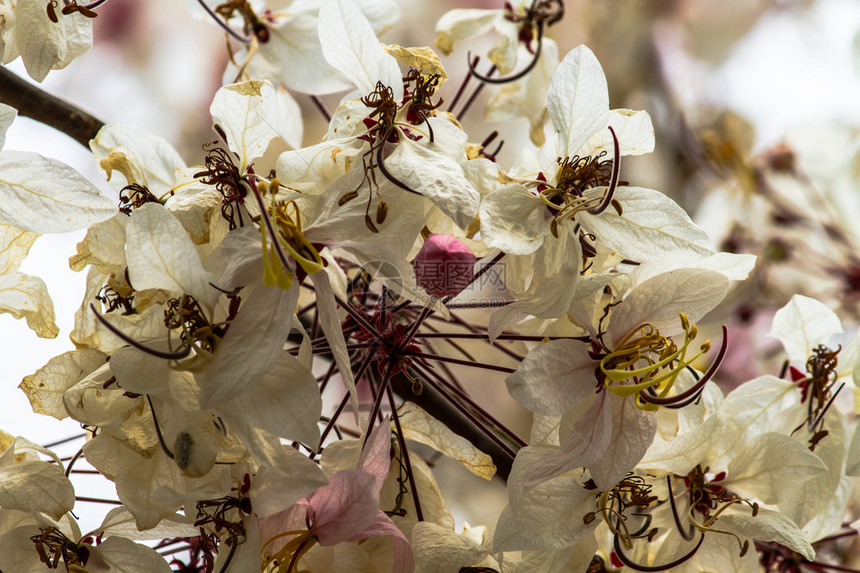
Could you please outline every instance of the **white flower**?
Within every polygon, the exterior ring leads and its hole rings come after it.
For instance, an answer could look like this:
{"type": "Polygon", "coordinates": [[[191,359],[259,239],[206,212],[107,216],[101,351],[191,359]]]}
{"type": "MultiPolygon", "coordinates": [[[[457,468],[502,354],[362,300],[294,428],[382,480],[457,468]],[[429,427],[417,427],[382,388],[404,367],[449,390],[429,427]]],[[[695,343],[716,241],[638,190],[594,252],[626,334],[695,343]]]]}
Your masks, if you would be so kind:
{"type": "MultiPolygon", "coordinates": [[[[695,358],[686,355],[697,332],[693,323],[723,299],[729,282],[717,272],[695,269],[678,269],[651,278],[634,289],[624,300],[609,308],[609,325],[597,324],[589,343],[573,339],[554,340],[539,345],[528,354],[516,372],[506,380],[510,394],[530,410],[546,416],[563,416],[562,425],[568,435],[562,435],[560,446],[532,446],[520,451],[515,462],[516,481],[529,485],[580,467],[588,469],[599,487],[606,488],[617,482],[637,464],[653,441],[656,429],[655,411],[661,399],[671,395],[673,385],[683,369],[695,358]],[[683,342],[674,342],[671,337],[683,334],[683,342]]],[[[698,393],[692,392],[679,402],[693,401],[698,393]]],[[[711,346],[706,342],[697,356],[711,346]]],[[[699,385],[698,394],[710,374],[699,385]]]]}

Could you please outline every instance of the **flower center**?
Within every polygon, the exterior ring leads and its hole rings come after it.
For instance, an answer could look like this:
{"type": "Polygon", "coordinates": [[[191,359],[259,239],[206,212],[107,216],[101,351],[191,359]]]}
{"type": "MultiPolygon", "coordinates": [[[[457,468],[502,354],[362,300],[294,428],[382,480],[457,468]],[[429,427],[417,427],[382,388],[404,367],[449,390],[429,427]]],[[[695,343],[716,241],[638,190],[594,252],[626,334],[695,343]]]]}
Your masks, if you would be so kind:
{"type": "Polygon", "coordinates": [[[318,251],[302,233],[300,212],[294,201],[275,203],[271,208],[272,228],[265,224],[260,225],[261,239],[263,249],[264,283],[268,286],[277,286],[283,289],[288,289],[292,284],[295,265],[287,269],[281,262],[281,257],[274,251],[279,247],[286,251],[299,266],[304,273],[313,274],[322,270],[324,263],[318,251]],[[275,234],[274,241],[278,243],[269,246],[267,238],[267,231],[275,234]]]}
{"type": "MultiPolygon", "coordinates": [[[[705,341],[695,355],[687,357],[688,347],[697,335],[697,327],[691,323],[685,314],[680,313],[680,318],[684,333],[684,342],[679,346],[671,339],[664,336],[650,323],[645,323],[633,329],[618,342],[615,349],[604,356],[600,362],[600,370],[605,375],[604,387],[618,396],[627,397],[649,389],[660,390],[658,397],[665,398],[673,386],[679,374],[700,356],[710,349],[710,341],[705,341]]],[[[636,404],[640,409],[652,411],[657,409],[657,405],[644,402],[637,395],[636,404]]]]}
{"type": "Polygon", "coordinates": [[[298,570],[298,562],[317,542],[316,536],[309,530],[292,530],[277,534],[263,544],[264,549],[273,542],[284,537],[295,536],[273,555],[263,551],[262,556],[263,570],[270,570],[276,573],[292,573],[298,570]]]}

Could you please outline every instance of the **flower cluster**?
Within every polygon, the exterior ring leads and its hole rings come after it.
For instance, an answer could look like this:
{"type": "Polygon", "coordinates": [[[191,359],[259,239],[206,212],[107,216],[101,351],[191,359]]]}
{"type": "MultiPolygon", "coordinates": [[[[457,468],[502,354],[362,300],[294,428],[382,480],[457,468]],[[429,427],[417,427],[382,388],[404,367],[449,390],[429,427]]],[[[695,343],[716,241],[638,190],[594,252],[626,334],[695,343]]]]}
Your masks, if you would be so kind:
{"type": "MultiPolygon", "coordinates": [[[[831,341],[842,329],[836,314],[816,300],[797,295],[774,316],[772,335],[783,343],[787,360],[779,375],[762,375],[725,394],[713,381],[730,347],[728,328],[705,327],[704,319],[755,266],[756,256],[720,251],[669,196],[622,179],[622,158],[654,150],[654,130],[647,112],[610,108],[605,74],[591,49],[581,45],[562,57],[546,31],[565,14],[561,0],[517,0],[496,10],[454,9],[438,21],[436,47],[447,56],[457,43],[495,30],[501,37],[487,55],[493,67],[479,73],[480,57],[468,58],[471,82],[504,85],[487,106],[488,117],[526,119],[532,141],[509,166],[500,164],[491,135],[465,133],[462,122],[476,98],[466,79],[445,109],[438,93],[449,77],[433,49],[381,44],[377,37],[397,20],[394,0],[297,0],[289,4],[231,0],[215,6],[199,2],[228,35],[232,62],[210,108],[216,141],[206,143],[204,165],[189,166],[164,139],[136,128],[105,124],[88,145],[118,199],[108,198],[72,168],[32,152],[0,151],[0,310],[25,319],[39,337],[57,336],[51,301],[41,280],[16,270],[39,233],[87,229],[69,265],[87,273],[85,297],[75,317],[74,349],[54,358],[20,384],[37,413],[81,423],[87,440],[70,460],[18,436],[0,438],[0,570],[15,572],[65,567],[69,571],[390,571],[399,572],[726,571],[799,571],[804,564],[827,570],[816,551],[835,556],[860,459],[850,397],[860,341],[831,341]],[[432,469],[434,456],[448,456],[482,479],[505,478],[508,502],[495,523],[458,529],[432,469]],[[83,534],[77,522],[74,477],[83,461],[115,485],[119,503],[95,530],[83,534]],[[463,380],[502,383],[511,397],[534,417],[529,437],[518,437],[463,380]],[[296,91],[311,97],[329,122],[323,140],[304,147],[296,91]],[[330,115],[318,96],[345,94],[330,115]]],[[[0,0],[0,49],[6,62],[20,55],[36,81],[87,49],[91,19],[110,5],[0,0]]],[[[0,134],[15,120],[15,109],[0,105],[0,134]]]]}

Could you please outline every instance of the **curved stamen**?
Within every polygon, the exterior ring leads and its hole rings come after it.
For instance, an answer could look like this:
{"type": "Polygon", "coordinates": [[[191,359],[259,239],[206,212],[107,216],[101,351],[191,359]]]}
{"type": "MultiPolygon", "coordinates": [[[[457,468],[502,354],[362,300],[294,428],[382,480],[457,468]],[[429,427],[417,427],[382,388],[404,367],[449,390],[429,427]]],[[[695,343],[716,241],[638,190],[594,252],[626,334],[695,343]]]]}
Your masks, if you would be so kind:
{"type": "MultiPolygon", "coordinates": [[[[703,390],[705,385],[714,375],[722,363],[726,355],[727,349],[727,328],[724,324],[722,327],[722,341],[717,355],[714,361],[704,375],[698,380],[696,384],[683,392],[671,397],[659,397],[646,390],[639,393],[639,398],[643,402],[670,408],[679,408],[688,405],[697,399],[703,390]]],[[[653,391],[653,388],[647,389],[653,391]]]]}
{"type": "Polygon", "coordinates": [[[235,542],[231,543],[233,544],[229,544],[230,549],[226,558],[222,566],[219,570],[219,573],[226,573],[227,570],[234,556],[239,544],[235,542]]]}
{"type": "Polygon", "coordinates": [[[77,460],[83,455],[83,450],[81,447],[77,452],[71,459],[68,464],[65,471],[65,477],[68,478],[72,472],[72,469],[77,460]]]}
{"type": "Polygon", "coordinates": [[[526,67],[513,75],[502,78],[493,78],[482,75],[473,67],[471,53],[468,53],[468,58],[467,62],[470,74],[485,83],[494,84],[503,84],[515,81],[522,78],[528,74],[537,64],[541,54],[543,30],[543,23],[537,25],[537,46],[532,59],[526,67]]]}
{"type": "Polygon", "coordinates": [[[813,429],[819,425],[822,421],[826,413],[832,405],[835,400],[837,396],[845,386],[844,381],[839,387],[833,394],[830,399],[826,404],[818,416],[810,426],[813,429]]]}
{"type": "Polygon", "coordinates": [[[96,8],[108,1],[106,0],[97,0],[93,2],[84,6],[83,7],[91,10],[96,8]]]}
{"type": "Polygon", "coordinates": [[[749,539],[743,539],[737,534],[728,530],[718,529],[712,526],[717,520],[721,513],[734,505],[743,503],[751,505],[753,518],[758,514],[758,505],[747,500],[743,499],[734,499],[727,502],[723,505],[703,523],[699,523],[694,519],[690,518],[691,525],[697,529],[703,534],[707,532],[724,534],[733,537],[739,543],[740,549],[739,557],[743,557],[749,549],[750,544],[749,539]]]}
{"type": "Polygon", "coordinates": [[[384,163],[382,154],[383,150],[383,146],[381,143],[377,148],[377,164],[384,177],[397,186],[413,194],[423,196],[422,194],[416,191],[395,177],[389,172],[384,163]]]}
{"type": "MultiPolygon", "coordinates": [[[[422,122],[428,127],[429,142],[434,144],[435,140],[433,129],[431,125],[428,120],[428,115],[422,110],[416,110],[417,115],[421,118],[422,122]]],[[[427,109],[435,109],[439,105],[427,109]]],[[[439,103],[441,105],[441,99],[439,103]]]]}
{"type": "Polygon", "coordinates": [[[213,18],[217,24],[227,32],[231,36],[238,41],[245,44],[249,44],[252,40],[240,34],[234,30],[225,22],[208,6],[204,0],[198,0],[198,3],[202,6],[209,16],[213,18]]]}
{"type": "Polygon", "coordinates": [[[701,546],[704,539],[704,534],[701,534],[698,542],[691,551],[672,562],[658,566],[650,565],[645,565],[633,562],[623,552],[618,535],[614,536],[614,552],[622,563],[633,570],[649,573],[660,573],[678,566],[684,563],[694,556],[701,546]]]}
{"type": "Polygon", "coordinates": [[[618,185],[620,170],[620,149],[618,139],[612,126],[608,126],[613,139],[614,149],[612,172],[609,186],[605,194],[602,202],[596,207],[588,210],[587,212],[594,215],[600,214],[606,210],[612,202],[616,190],[618,185]]]}
{"type": "Polygon", "coordinates": [[[307,274],[313,274],[323,270],[324,264],[318,251],[302,233],[301,216],[299,208],[294,201],[290,201],[285,204],[280,203],[275,206],[274,215],[281,233],[276,239],[280,241],[283,247],[302,268],[307,274]],[[293,209],[293,215],[289,214],[288,209],[291,205],[293,209]]]}
{"type": "Polygon", "coordinates": [[[170,459],[175,459],[174,453],[169,449],[164,440],[162,432],[157,417],[154,406],[150,397],[147,393],[146,398],[150,408],[158,440],[162,450],[170,459]]]}
{"type": "MultiPolygon", "coordinates": [[[[272,238],[272,245],[284,272],[288,272],[292,266],[289,262],[286,255],[281,247],[281,243],[278,239],[278,235],[270,217],[267,209],[256,187],[249,185],[245,180],[240,180],[240,185],[244,188],[246,192],[252,194],[257,202],[261,217],[267,231],[272,238]]],[[[264,264],[266,263],[267,253],[264,253],[264,264]]]]}
{"type": "Polygon", "coordinates": [[[287,536],[296,535],[286,545],[274,554],[263,553],[263,557],[264,565],[274,565],[279,566],[278,571],[292,572],[300,559],[306,553],[317,543],[317,539],[310,530],[292,530],[277,534],[262,545],[263,549],[277,539],[287,536]],[[287,568],[283,569],[284,564],[287,564],[287,568]],[[286,561],[289,556],[290,560],[286,561]]]}
{"type": "Polygon", "coordinates": [[[671,478],[671,474],[667,474],[667,479],[670,505],[675,523],[678,531],[685,541],[692,541],[696,529],[691,524],[688,531],[686,531],[681,523],[679,514],[678,513],[671,478]]]}
{"type": "Polygon", "coordinates": [[[640,528],[634,531],[629,532],[630,537],[634,539],[637,538],[645,537],[647,532],[650,528],[653,518],[650,514],[644,513],[631,513],[631,516],[643,518],[643,523],[640,528]]]}
{"type": "Polygon", "coordinates": [[[237,287],[233,289],[229,290],[220,287],[211,282],[208,282],[209,286],[223,293],[228,295],[233,296],[237,295],[242,289],[242,287],[237,287]]]}
{"type": "Polygon", "coordinates": [[[90,308],[100,323],[108,329],[112,333],[121,339],[129,345],[141,351],[149,354],[153,356],[167,360],[180,360],[188,356],[191,352],[191,348],[187,346],[184,350],[176,353],[171,353],[158,350],[149,347],[131,338],[116,327],[108,322],[96,309],[94,305],[90,303],[90,308]]]}

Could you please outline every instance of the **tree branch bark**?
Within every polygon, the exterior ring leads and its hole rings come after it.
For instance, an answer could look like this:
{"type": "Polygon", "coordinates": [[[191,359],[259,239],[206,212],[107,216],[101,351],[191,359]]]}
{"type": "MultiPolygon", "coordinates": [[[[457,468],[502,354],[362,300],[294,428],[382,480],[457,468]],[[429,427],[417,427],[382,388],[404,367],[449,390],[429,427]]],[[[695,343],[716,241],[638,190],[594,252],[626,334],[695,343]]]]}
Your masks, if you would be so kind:
{"type": "Polygon", "coordinates": [[[104,123],[93,115],[70,103],[49,93],[17,76],[5,67],[0,66],[0,101],[17,109],[19,114],[54,128],[66,134],[88,149],[90,140],[94,138],[104,123]]]}
{"type": "Polygon", "coordinates": [[[391,386],[395,393],[404,399],[414,403],[441,422],[453,432],[466,439],[477,448],[491,457],[496,467],[498,476],[505,480],[509,477],[512,468],[513,458],[478,429],[444,397],[429,384],[424,384],[421,394],[415,394],[412,389],[412,382],[404,374],[400,373],[393,376],[391,380],[391,386]]]}

